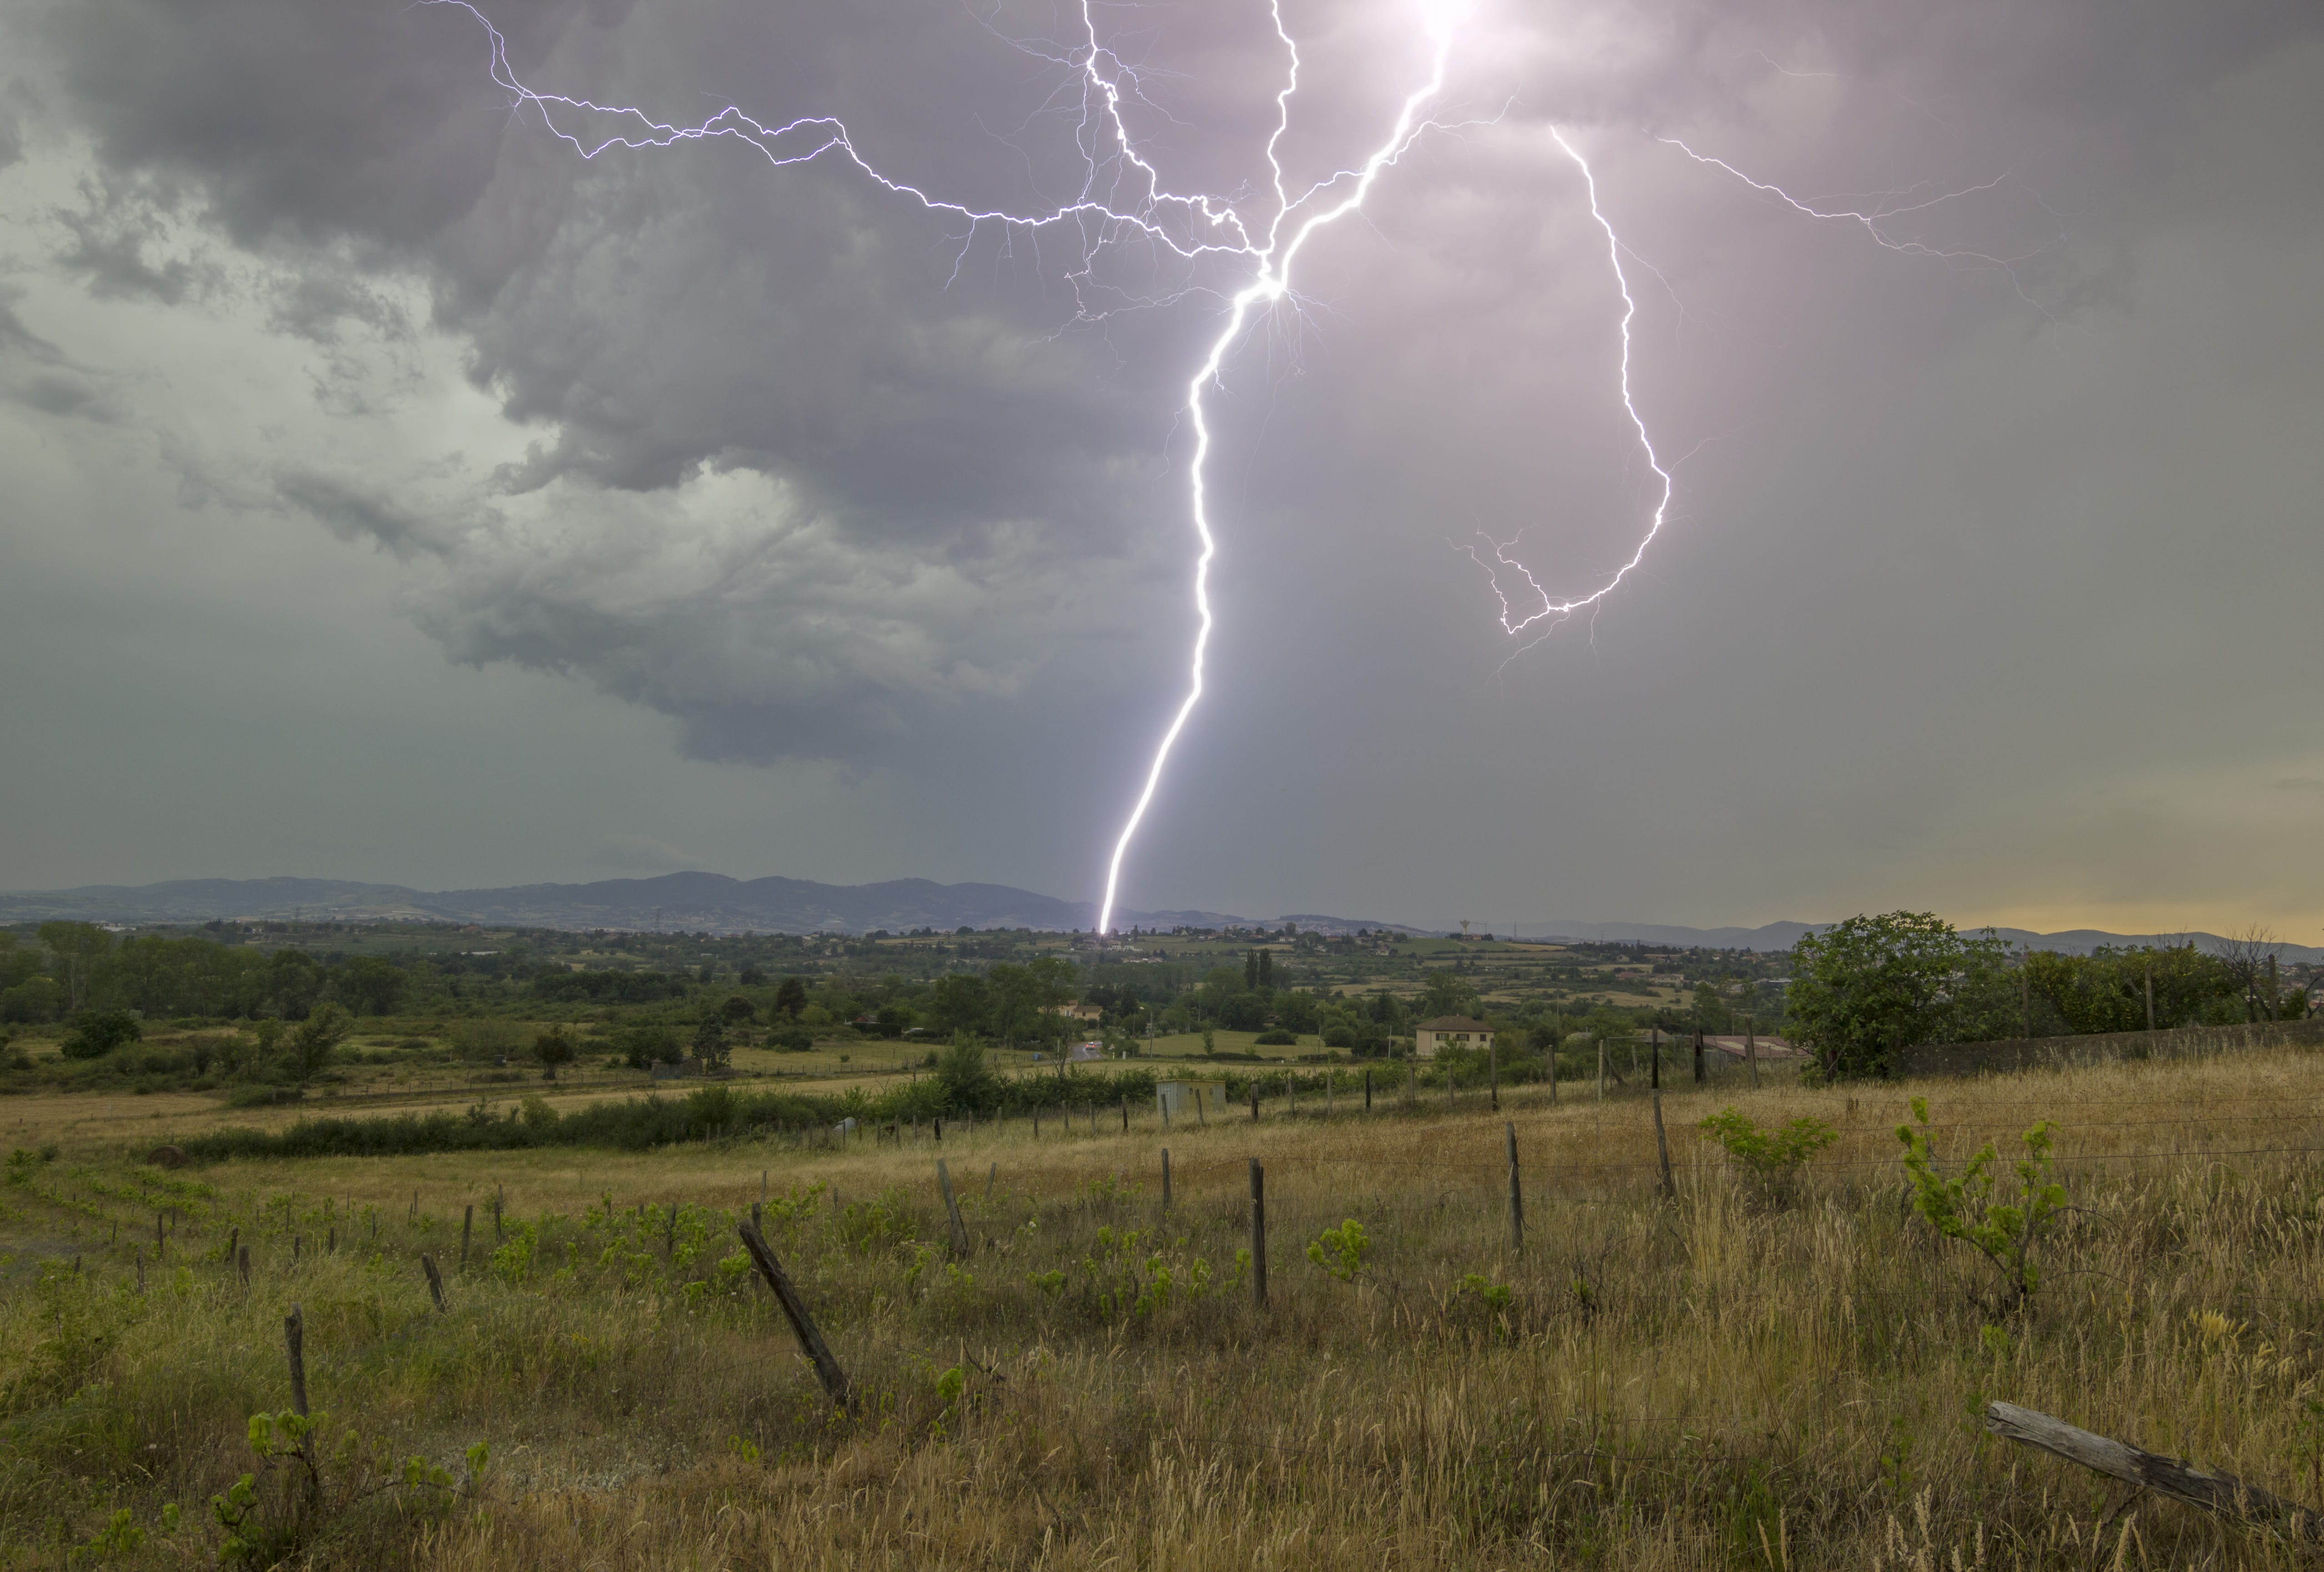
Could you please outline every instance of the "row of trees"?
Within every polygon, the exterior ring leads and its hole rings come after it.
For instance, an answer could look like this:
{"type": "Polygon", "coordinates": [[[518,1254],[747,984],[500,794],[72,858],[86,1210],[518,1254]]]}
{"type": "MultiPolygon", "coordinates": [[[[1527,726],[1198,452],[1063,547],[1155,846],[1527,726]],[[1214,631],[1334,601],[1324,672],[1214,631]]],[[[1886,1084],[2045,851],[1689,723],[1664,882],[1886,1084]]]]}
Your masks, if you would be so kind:
{"type": "Polygon", "coordinates": [[[2025,1035],[2078,1034],[2297,1017],[2309,1013],[2305,990],[2282,987],[2272,944],[2258,933],[2209,953],[2192,944],[2100,949],[2085,957],[2043,951],[2015,955],[1991,932],[1967,937],[1932,914],[1901,912],[1859,916],[1803,937],[1795,944],[1786,1015],[1791,1037],[1814,1053],[1818,1071],[1831,1079],[1891,1075],[1905,1049],[1925,1043],[1984,1042],[2025,1035]]]}

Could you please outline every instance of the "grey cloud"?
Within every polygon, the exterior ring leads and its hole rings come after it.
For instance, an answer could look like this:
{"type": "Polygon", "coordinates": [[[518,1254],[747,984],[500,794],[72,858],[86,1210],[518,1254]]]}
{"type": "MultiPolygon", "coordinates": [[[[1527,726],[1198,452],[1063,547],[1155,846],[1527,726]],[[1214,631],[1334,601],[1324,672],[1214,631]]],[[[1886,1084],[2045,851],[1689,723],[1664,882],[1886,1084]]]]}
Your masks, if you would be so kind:
{"type": "Polygon", "coordinates": [[[110,422],[117,416],[115,405],[97,376],[71,363],[60,347],[30,330],[14,309],[15,293],[0,285],[0,398],[51,415],[110,422]]]}
{"type": "Polygon", "coordinates": [[[287,470],[274,476],[274,492],[281,502],[317,519],[343,540],[367,540],[404,559],[423,553],[441,557],[456,543],[456,532],[424,515],[406,510],[391,500],[347,482],[305,470],[287,470]]]}
{"type": "Polygon", "coordinates": [[[65,270],[85,279],[92,293],[101,299],[148,299],[172,306],[214,290],[222,281],[222,270],[201,254],[151,259],[148,252],[170,239],[168,216],[177,205],[177,195],[163,186],[143,180],[110,180],[98,184],[84,184],[80,209],[60,209],[53,216],[72,238],[57,258],[65,270]]]}

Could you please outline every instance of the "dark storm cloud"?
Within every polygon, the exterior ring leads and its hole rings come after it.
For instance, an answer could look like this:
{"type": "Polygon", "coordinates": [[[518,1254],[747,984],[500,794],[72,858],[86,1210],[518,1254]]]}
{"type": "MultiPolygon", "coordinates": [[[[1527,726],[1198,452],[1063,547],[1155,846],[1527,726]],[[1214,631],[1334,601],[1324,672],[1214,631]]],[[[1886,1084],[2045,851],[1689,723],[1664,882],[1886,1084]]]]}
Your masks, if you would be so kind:
{"type": "MultiPolygon", "coordinates": [[[[1784,636],[1846,645],[1790,679],[1796,709],[1729,696],[1784,734],[1757,772],[1845,779],[1850,801],[1775,806],[1895,859],[1971,788],[1925,767],[1904,781],[1849,774],[1882,750],[1917,759],[1935,723],[1884,731],[1909,692],[1945,720],[1961,758],[2105,758],[2089,703],[2031,745],[1956,698],[2011,690],[1991,628],[2064,627],[2055,652],[2007,645],[2023,663],[2133,660],[2126,628],[2200,641],[2256,625],[2168,581],[2106,582],[2145,620],[2075,601],[2133,555],[2164,561],[2180,535],[2133,504],[2239,437],[2207,422],[2284,332],[2190,371],[2180,415],[2143,422],[2135,354],[2102,382],[2043,384],[2047,367],[2138,326],[2153,300],[2212,298],[2174,244],[2231,218],[2235,255],[2262,260],[2313,212],[2312,191],[2239,173],[2287,166],[2208,142],[2251,74],[2318,29],[2312,5],[1745,3],[1480,9],[1457,112],[1505,120],[1434,141],[1314,259],[1314,318],[1256,336],[1222,403],[1222,676],[1185,755],[1192,832],[1222,878],[1271,866],[1297,832],[1256,814],[1231,850],[1191,750],[1294,749],[1333,792],[1406,778],[1433,804],[1432,764],[1523,726],[1446,702],[1499,662],[1482,581],[1453,547],[1473,529],[1527,528],[1581,580],[1626,555],[1642,512],[1634,442],[1612,398],[1613,285],[1573,175],[1536,128],[1580,126],[1641,271],[1640,398],[1688,463],[1670,536],[1609,618],[1707,619],[1748,593],[1686,579],[1731,530],[1738,581],[1802,591],[1784,636]],[[1813,195],[2003,185],[1906,222],[1914,239],[2009,260],[1946,264],[1883,253],[1847,225],[1816,225],[1651,140],[1676,133],[1813,195]],[[1970,670],[1947,693],[1900,653],[1895,624],[1941,602],[1970,670]],[[2044,549],[2076,565],[2052,603],[1992,609],[2024,575],[2044,549]],[[1381,634],[1320,674],[1296,665],[1358,622],[1381,634]],[[1821,734],[1803,714],[1854,719],[1875,739],[1821,734]]],[[[1226,279],[1119,254],[1078,286],[1067,235],[958,232],[833,161],[780,171],[731,143],[580,159],[490,86],[481,30],[458,9],[386,0],[74,0],[41,14],[56,124],[87,133],[99,170],[61,221],[61,263],[88,290],[192,317],[227,310],[246,265],[263,326],[326,352],[312,400],[383,431],[421,378],[401,360],[439,334],[508,424],[426,419],[369,446],[266,455],[236,476],[171,432],[190,488],[259,511],[289,511],[391,556],[415,621],[457,661],[564,673],[674,720],[688,752],[731,760],[947,761],[982,727],[996,756],[1097,758],[1096,778],[1006,804],[1028,845],[1109,815],[1183,659],[1185,434],[1173,410],[1216,297],[1074,326],[1077,287],[1102,308],[1226,279]]],[[[882,166],[976,202],[1031,207],[1074,188],[1058,72],[999,37],[1056,31],[1057,15],[899,3],[774,11],[740,0],[628,6],[546,0],[490,7],[526,80],[695,120],[729,100],[761,115],[840,114],[882,166]]],[[[1189,184],[1251,189],[1279,62],[1259,5],[1108,10],[1157,70],[1140,124],[1189,184]]],[[[1414,64],[1408,40],[1363,5],[1295,7],[1309,64],[1290,156],[1307,169],[1369,138],[1414,64]]],[[[1665,711],[1698,675],[1672,669],[1650,703],[1558,712],[1608,756],[1665,746],[1665,711]]],[[[98,409],[97,384],[27,334],[6,396],[42,409],[98,409]]],[[[1141,903],[1270,906],[1270,897],[1190,886],[1141,903]]],[[[1622,818],[1652,793],[1632,781],[1599,811],[1647,841],[1665,832],[1622,818]]],[[[2251,140],[2310,145],[2313,124],[2280,109],[2251,140]]],[[[1476,772],[1522,780],[1536,762],[1513,754],[1476,772]]],[[[1589,783],[1558,776],[1578,814],[1589,783]]]]}

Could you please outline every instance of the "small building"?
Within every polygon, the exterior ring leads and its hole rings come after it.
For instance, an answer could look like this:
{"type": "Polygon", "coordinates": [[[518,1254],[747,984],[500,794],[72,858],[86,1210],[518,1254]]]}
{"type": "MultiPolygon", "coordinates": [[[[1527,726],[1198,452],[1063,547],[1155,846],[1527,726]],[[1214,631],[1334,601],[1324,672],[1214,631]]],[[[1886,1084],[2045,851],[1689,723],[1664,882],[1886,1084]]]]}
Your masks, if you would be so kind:
{"type": "Polygon", "coordinates": [[[1494,1033],[1485,1023],[1463,1016],[1446,1016],[1422,1022],[1415,1029],[1415,1057],[1422,1059],[1434,1058],[1441,1047],[1481,1048],[1489,1045],[1494,1033]]]}
{"type": "Polygon", "coordinates": [[[1157,1081],[1157,1107],[1166,1118],[1204,1120],[1213,1115],[1223,1117],[1226,1112],[1226,1089],[1223,1081],[1171,1079],[1157,1081]]]}

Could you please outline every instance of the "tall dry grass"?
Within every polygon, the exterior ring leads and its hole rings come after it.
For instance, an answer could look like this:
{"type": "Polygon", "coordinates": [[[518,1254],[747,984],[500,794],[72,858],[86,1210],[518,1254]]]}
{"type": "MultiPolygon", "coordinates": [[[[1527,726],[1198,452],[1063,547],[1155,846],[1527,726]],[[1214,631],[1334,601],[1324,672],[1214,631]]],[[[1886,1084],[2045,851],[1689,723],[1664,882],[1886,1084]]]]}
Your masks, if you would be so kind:
{"type": "Polygon", "coordinates": [[[2314,1056],[2287,1053],[1903,1088],[1672,1090],[1664,1101],[1678,1194],[1660,1199],[1650,1110],[1638,1097],[1462,1103],[1235,1120],[1165,1135],[1149,1120],[948,1132],[945,1144],[816,1151],[750,1141],[641,1154],[551,1153],[225,1165],[197,1174],[166,1261],[151,1262],[152,1212],[171,1181],[102,1152],[69,1149],[0,1191],[0,1228],[50,1253],[46,1282],[15,1280],[0,1309],[0,1531],[14,1564],[61,1567],[124,1508],[150,1537],[115,1565],[206,1565],[218,1540],[204,1503],[252,1466],[248,1416],[287,1406],[281,1317],[302,1305],[310,1393],[333,1425],[452,1469],[475,1439],[493,1448],[482,1481],[447,1493],[384,1491],[324,1514],[305,1551],[320,1564],[364,1567],[1872,1567],[2294,1565],[2290,1549],[1987,1438],[1976,1415],[2000,1398],[2324,1502],[2318,1350],[2324,1077],[2314,1056]],[[1910,1092],[1927,1095],[1946,1157],[2052,1117],[2070,1200],[2030,1314],[2010,1317],[1985,1264],[1910,1217],[1893,1131],[1910,1092]],[[769,1227],[862,1394],[853,1416],[827,1408],[768,1293],[722,1263],[765,1171],[778,1207],[769,1227]],[[1730,1102],[1764,1124],[1813,1114],[1841,1130],[1788,1204],[1771,1203],[1696,1139],[1692,1122],[1730,1102]],[[1237,1276],[1250,1156],[1268,1165],[1271,1304],[1254,1312],[1237,1276]],[[1310,1264],[1305,1244],[1351,1217],[1372,1242],[1352,1283],[1310,1264]],[[951,1264],[931,1163],[942,1150],[976,1247],[951,1264]],[[1526,1207],[1525,1247],[1508,1243],[1502,1121],[1517,1125],[1526,1207]],[[447,1264],[452,1313],[434,1314],[415,1262],[422,1248],[447,1264]],[[517,1250],[494,1261],[487,1201],[504,1185],[517,1250]],[[246,1297],[222,1257],[233,1227],[255,1254],[246,1297]],[[461,1206],[481,1205],[467,1271],[456,1267],[461,1206]],[[1158,1147],[1172,1150],[1175,1205],[1160,1207],[1158,1147]],[[132,1238],[149,1255],[143,1294],[130,1290],[132,1238]],[[684,1201],[674,1259],[664,1208],[684,1201]],[[1167,1301],[1135,1308],[1167,1270],[1167,1301]]]}

